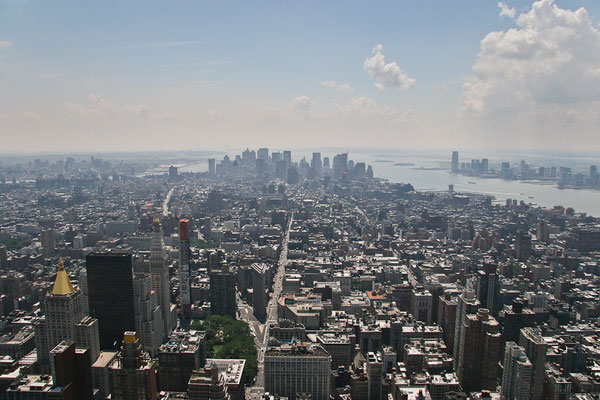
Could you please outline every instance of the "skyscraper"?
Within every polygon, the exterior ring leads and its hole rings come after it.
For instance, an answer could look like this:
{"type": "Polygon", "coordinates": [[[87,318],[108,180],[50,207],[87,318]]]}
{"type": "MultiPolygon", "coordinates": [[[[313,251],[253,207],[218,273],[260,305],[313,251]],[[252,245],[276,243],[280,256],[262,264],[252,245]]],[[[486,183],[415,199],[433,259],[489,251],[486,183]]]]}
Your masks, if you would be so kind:
{"type": "Polygon", "coordinates": [[[113,350],[121,340],[125,331],[131,331],[135,329],[133,278],[131,254],[127,253],[91,253],[86,256],[86,265],[88,285],[88,291],[90,314],[99,321],[100,345],[101,350],[113,350]]]}
{"type": "Polygon", "coordinates": [[[218,315],[228,315],[235,318],[237,309],[236,303],[235,284],[236,278],[234,274],[228,270],[219,270],[215,269],[210,271],[210,292],[211,314],[218,315]]]}
{"type": "Polygon", "coordinates": [[[76,348],[74,341],[63,341],[56,346],[51,352],[51,358],[53,385],[57,387],[66,387],[70,385],[73,395],[72,399],[92,399],[92,379],[90,353],[89,349],[76,348]]]}
{"type": "Polygon", "coordinates": [[[467,315],[476,313],[481,303],[475,298],[475,293],[470,282],[460,296],[459,295],[456,316],[453,351],[454,361],[454,367],[457,368],[458,364],[458,359],[461,353],[463,342],[463,326],[465,323],[467,315]]]}
{"type": "Polygon", "coordinates": [[[178,174],[178,168],[175,166],[170,166],[169,169],[169,180],[172,181],[177,181],[179,177],[178,174]]]}
{"type": "Polygon", "coordinates": [[[141,273],[136,273],[133,280],[134,294],[134,308],[136,332],[139,332],[140,341],[143,349],[155,357],[160,346],[165,338],[163,318],[157,298],[157,293],[152,288],[152,281],[149,275],[141,273]]]}
{"type": "Polygon", "coordinates": [[[511,400],[529,400],[531,397],[531,389],[532,365],[522,348],[513,342],[507,342],[506,345],[503,364],[503,372],[501,388],[501,394],[504,399],[511,400]]]}
{"type": "Polygon", "coordinates": [[[311,167],[314,169],[318,176],[320,174],[322,167],[321,153],[319,152],[316,152],[312,153],[311,167]]]}
{"type": "Polygon", "coordinates": [[[61,258],[59,262],[59,268],[52,292],[47,295],[43,303],[44,318],[37,322],[35,326],[35,336],[38,361],[42,370],[46,372],[50,371],[50,351],[62,341],[74,341],[79,348],[88,348],[90,352],[91,362],[95,361],[100,353],[99,344],[98,321],[89,317],[86,310],[83,295],[79,288],[74,288],[66,272],[61,258]]]}
{"type": "Polygon", "coordinates": [[[527,261],[531,255],[531,235],[525,231],[519,230],[516,235],[515,246],[516,256],[519,261],[527,261]]]}
{"type": "Polygon", "coordinates": [[[143,352],[139,339],[134,331],[126,331],[124,334],[120,351],[116,358],[109,364],[108,371],[110,391],[113,399],[126,400],[154,400],[158,398],[158,394],[156,380],[156,363],[151,359],[147,353],[143,352]]]}
{"type": "Polygon", "coordinates": [[[266,317],[267,294],[266,293],[267,280],[266,278],[268,270],[268,266],[263,263],[254,263],[252,266],[253,307],[257,319],[262,320],[266,317]]]}
{"type": "Polygon", "coordinates": [[[210,158],[209,160],[208,158],[208,170],[209,176],[211,176],[212,177],[216,175],[216,168],[215,164],[216,160],[214,158],[210,158]]]}
{"type": "Polygon", "coordinates": [[[163,331],[166,338],[173,328],[173,321],[171,321],[170,286],[168,265],[166,251],[165,253],[162,231],[158,215],[153,222],[153,231],[150,249],[150,273],[152,281],[152,288],[156,293],[162,316],[164,326],[163,331]]]}
{"type": "Polygon", "coordinates": [[[269,149],[267,148],[260,148],[257,153],[257,159],[268,160],[269,156],[269,149]]]}
{"type": "Polygon", "coordinates": [[[44,229],[40,231],[41,246],[42,244],[43,254],[45,258],[50,258],[54,256],[55,250],[54,229],[44,229]]]}
{"type": "Polygon", "coordinates": [[[181,219],[179,233],[180,240],[179,259],[179,271],[180,301],[182,312],[186,318],[189,314],[191,301],[190,290],[190,268],[189,264],[190,256],[189,229],[189,219],[181,219]]]}
{"type": "Polygon", "coordinates": [[[501,336],[498,323],[494,318],[489,316],[489,311],[486,309],[479,309],[478,313],[467,315],[463,328],[463,335],[462,339],[463,343],[458,360],[458,365],[456,371],[462,388],[466,391],[495,390],[498,376],[498,366],[500,354],[501,336]]]}
{"type": "Polygon", "coordinates": [[[458,173],[459,171],[459,155],[458,151],[453,151],[452,153],[451,172],[454,173],[458,173]]]}
{"type": "Polygon", "coordinates": [[[548,345],[542,336],[538,328],[527,327],[521,329],[519,344],[524,350],[528,358],[532,365],[532,379],[531,386],[532,400],[539,400],[542,398],[544,386],[546,355],[548,345]]]}
{"type": "Polygon", "coordinates": [[[499,290],[497,268],[496,264],[491,260],[485,260],[483,266],[484,267],[477,272],[477,296],[481,304],[481,307],[488,309],[494,315],[497,313],[497,299],[499,290]]]}

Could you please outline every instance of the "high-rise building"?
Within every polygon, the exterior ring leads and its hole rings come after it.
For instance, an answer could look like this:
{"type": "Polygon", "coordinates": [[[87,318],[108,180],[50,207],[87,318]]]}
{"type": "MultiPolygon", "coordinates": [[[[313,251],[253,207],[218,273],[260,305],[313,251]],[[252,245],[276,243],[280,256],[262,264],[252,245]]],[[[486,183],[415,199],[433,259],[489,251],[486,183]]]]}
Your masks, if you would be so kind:
{"type": "Polygon", "coordinates": [[[57,387],[65,387],[70,386],[73,394],[73,399],[92,399],[92,380],[90,350],[76,348],[74,341],[63,341],[51,350],[51,364],[52,368],[53,385],[57,387]]]}
{"type": "Polygon", "coordinates": [[[283,152],[283,159],[286,163],[286,169],[291,167],[292,165],[291,151],[287,150],[286,150],[284,151],[283,152]]]}
{"type": "Polygon", "coordinates": [[[164,331],[164,325],[161,310],[158,303],[157,294],[152,288],[152,281],[149,275],[141,273],[136,273],[133,281],[134,295],[134,304],[135,324],[136,330],[139,334],[140,342],[144,351],[148,352],[155,357],[162,342],[165,336],[164,331]]]}
{"type": "Polygon", "coordinates": [[[525,231],[519,230],[516,235],[515,246],[516,256],[518,260],[523,262],[528,260],[532,253],[531,242],[532,239],[530,234],[525,231]]]}
{"type": "Polygon", "coordinates": [[[267,274],[269,269],[267,265],[263,263],[254,263],[252,266],[253,307],[257,319],[262,320],[266,317],[267,295],[266,291],[267,289],[267,274]]]}
{"type": "Polygon", "coordinates": [[[501,393],[503,399],[510,400],[529,400],[531,397],[531,390],[532,366],[523,349],[514,342],[507,342],[506,345],[503,363],[503,372],[501,388],[501,393]]]}
{"type": "Polygon", "coordinates": [[[461,353],[463,344],[463,325],[465,324],[467,315],[476,313],[480,305],[479,301],[475,298],[475,293],[469,281],[467,287],[459,297],[457,306],[456,315],[453,350],[454,364],[455,370],[458,366],[458,359],[461,353]]]}
{"type": "Polygon", "coordinates": [[[187,390],[189,381],[193,371],[200,369],[204,366],[206,358],[206,353],[205,332],[195,331],[175,331],[169,337],[166,343],[161,346],[158,355],[160,379],[160,391],[171,391],[184,392],[187,390]]]}
{"type": "Polygon", "coordinates": [[[485,390],[495,390],[498,377],[498,367],[500,355],[501,337],[499,330],[499,324],[494,318],[489,316],[489,311],[486,309],[479,309],[478,313],[467,315],[463,328],[463,335],[462,339],[463,343],[458,359],[457,375],[463,389],[467,392],[485,390]]]}
{"type": "Polygon", "coordinates": [[[284,396],[292,400],[296,400],[299,394],[309,394],[313,400],[329,400],[331,357],[321,346],[304,343],[292,343],[292,344],[266,348],[264,359],[264,377],[265,391],[277,396],[284,396]]]}
{"type": "Polygon", "coordinates": [[[125,331],[123,337],[121,349],[115,358],[108,367],[109,385],[112,398],[120,400],[153,400],[158,399],[158,393],[156,379],[156,364],[147,353],[143,352],[139,339],[134,331],[125,331]]]}
{"type": "Polygon", "coordinates": [[[133,282],[132,259],[130,253],[91,253],[86,256],[86,267],[88,287],[88,299],[91,317],[98,318],[100,338],[100,349],[105,350],[114,350],[122,338],[125,331],[131,331],[135,329],[133,282]]]}
{"type": "Polygon", "coordinates": [[[190,292],[191,288],[190,283],[190,264],[189,266],[190,256],[189,227],[189,219],[181,219],[179,229],[180,246],[179,251],[179,283],[180,289],[179,298],[183,315],[187,317],[189,314],[191,302],[191,296],[190,292]]]}
{"type": "Polygon", "coordinates": [[[285,160],[280,160],[276,162],[275,167],[275,176],[281,179],[286,179],[287,177],[287,164],[285,160]]]}
{"type": "Polygon", "coordinates": [[[459,155],[458,151],[453,151],[452,153],[451,172],[454,173],[458,173],[459,171],[459,155]]]}
{"type": "Polygon", "coordinates": [[[258,152],[257,153],[257,159],[268,160],[269,158],[269,149],[267,148],[259,148],[258,152]]]}
{"type": "Polygon", "coordinates": [[[314,152],[313,154],[312,152],[311,168],[313,168],[317,174],[320,174],[322,167],[321,153],[317,152],[314,152]]]}
{"type": "Polygon", "coordinates": [[[41,244],[42,246],[43,254],[45,258],[50,258],[55,255],[55,250],[54,229],[43,229],[40,233],[41,244]]]}
{"type": "Polygon", "coordinates": [[[214,177],[216,174],[216,164],[215,166],[216,161],[214,158],[210,158],[209,160],[208,158],[208,170],[209,176],[214,177]]]}
{"type": "Polygon", "coordinates": [[[236,300],[235,287],[236,277],[234,273],[230,271],[226,267],[222,270],[215,269],[211,271],[209,275],[210,279],[210,292],[211,314],[218,315],[228,315],[235,318],[237,309],[236,300]]]}
{"type": "Polygon", "coordinates": [[[178,168],[174,166],[170,166],[169,169],[169,180],[172,181],[177,181],[179,177],[178,174],[178,168]]]}
{"type": "Polygon", "coordinates": [[[221,192],[217,190],[213,190],[208,193],[208,208],[209,212],[216,213],[222,210],[223,206],[223,196],[221,192]]]}
{"type": "Polygon", "coordinates": [[[337,154],[333,159],[333,166],[332,166],[335,179],[340,177],[342,173],[347,171],[348,157],[348,153],[340,153],[342,154],[337,154]]]}
{"type": "Polygon", "coordinates": [[[476,292],[478,300],[480,301],[481,307],[488,309],[494,316],[498,310],[497,309],[497,301],[499,289],[497,266],[492,260],[485,260],[483,266],[484,267],[477,271],[477,288],[476,292]]]}
{"type": "Polygon", "coordinates": [[[201,369],[197,370],[193,372],[189,380],[188,387],[188,398],[191,400],[231,400],[231,397],[228,392],[224,374],[220,372],[216,364],[212,363],[201,369]]]}
{"type": "Polygon", "coordinates": [[[99,340],[98,321],[88,316],[82,292],[79,288],[74,288],[68,276],[61,258],[59,262],[59,268],[52,291],[45,297],[43,306],[44,317],[35,324],[35,334],[38,362],[42,370],[47,373],[50,369],[50,351],[60,343],[64,341],[74,341],[79,348],[88,348],[90,352],[91,362],[95,361],[99,354],[99,340]]]}
{"type": "Polygon", "coordinates": [[[544,380],[546,356],[548,346],[541,334],[539,328],[526,327],[521,329],[519,341],[519,345],[523,348],[526,355],[532,365],[531,400],[539,400],[542,398],[544,389],[544,380]]]}
{"type": "Polygon", "coordinates": [[[169,270],[166,251],[165,253],[162,230],[158,216],[154,219],[153,230],[150,249],[150,262],[149,269],[152,282],[152,288],[156,293],[162,316],[163,324],[163,332],[166,337],[173,328],[175,321],[171,321],[170,287],[169,274],[169,270]]]}
{"type": "Polygon", "coordinates": [[[381,400],[382,396],[382,378],[384,374],[383,371],[383,362],[381,354],[378,352],[370,352],[367,354],[366,367],[366,371],[368,382],[368,391],[370,400],[381,400]]]}

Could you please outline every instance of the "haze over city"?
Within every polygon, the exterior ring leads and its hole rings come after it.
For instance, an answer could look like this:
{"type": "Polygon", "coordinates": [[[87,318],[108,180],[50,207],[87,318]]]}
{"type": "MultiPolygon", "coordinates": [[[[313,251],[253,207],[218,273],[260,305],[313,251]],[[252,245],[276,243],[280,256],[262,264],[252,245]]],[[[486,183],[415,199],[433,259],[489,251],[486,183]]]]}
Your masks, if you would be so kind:
{"type": "Polygon", "coordinates": [[[3,0],[0,4],[0,113],[2,151],[149,150],[201,148],[276,142],[287,147],[306,147],[315,142],[325,146],[447,148],[510,148],[552,150],[600,150],[598,131],[600,120],[600,58],[599,3],[594,0],[383,2],[374,4],[362,2],[159,2],[155,1],[59,2],[3,0]]]}
{"type": "Polygon", "coordinates": [[[600,400],[600,10],[600,0],[310,1],[0,0],[0,400],[600,400]]]}

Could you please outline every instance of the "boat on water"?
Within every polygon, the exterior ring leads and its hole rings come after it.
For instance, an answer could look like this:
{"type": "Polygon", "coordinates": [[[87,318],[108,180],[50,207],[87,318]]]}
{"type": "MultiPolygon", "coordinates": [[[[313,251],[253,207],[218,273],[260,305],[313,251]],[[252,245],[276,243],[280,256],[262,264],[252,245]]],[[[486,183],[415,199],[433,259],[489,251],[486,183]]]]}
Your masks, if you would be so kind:
{"type": "Polygon", "coordinates": [[[470,181],[468,181],[468,184],[476,184],[476,182],[470,181]]]}

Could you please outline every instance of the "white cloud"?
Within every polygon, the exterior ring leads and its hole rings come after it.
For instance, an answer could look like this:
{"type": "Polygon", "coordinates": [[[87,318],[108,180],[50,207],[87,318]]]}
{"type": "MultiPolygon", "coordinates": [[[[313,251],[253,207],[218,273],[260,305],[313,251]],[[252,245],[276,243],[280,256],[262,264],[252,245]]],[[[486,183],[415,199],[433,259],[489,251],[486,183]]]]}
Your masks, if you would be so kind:
{"type": "Polygon", "coordinates": [[[579,127],[573,131],[581,134],[598,128],[597,110],[600,103],[600,32],[594,25],[587,11],[583,7],[573,11],[559,8],[552,0],[542,0],[534,3],[531,9],[517,17],[515,27],[506,31],[492,32],[486,35],[481,42],[481,48],[473,67],[473,74],[463,85],[461,101],[463,115],[494,123],[495,129],[513,133],[517,138],[520,133],[547,135],[550,129],[558,135],[567,131],[561,124],[577,122],[579,127]]]}
{"type": "Polygon", "coordinates": [[[335,104],[335,111],[338,117],[354,118],[387,117],[385,118],[395,117],[397,114],[392,108],[379,106],[373,99],[366,97],[353,98],[347,105],[343,105],[335,104]]]}
{"type": "Polygon", "coordinates": [[[322,81],[321,84],[323,87],[333,89],[337,91],[342,91],[349,92],[354,91],[354,88],[352,87],[347,83],[339,83],[335,81],[332,80],[322,81]]]}
{"type": "Polygon", "coordinates": [[[292,100],[292,106],[294,110],[298,112],[303,114],[307,114],[310,110],[311,105],[311,101],[309,97],[305,96],[298,96],[292,100]]]}
{"type": "Polygon", "coordinates": [[[383,44],[378,44],[372,50],[373,54],[372,57],[365,59],[363,67],[368,72],[375,82],[374,86],[380,91],[384,91],[388,89],[395,89],[404,90],[408,89],[414,85],[416,81],[414,78],[410,77],[400,68],[396,62],[386,63],[383,53],[383,44]]]}
{"type": "Polygon", "coordinates": [[[0,39],[0,48],[7,48],[12,47],[12,42],[10,41],[1,41],[0,39]]]}
{"type": "Polygon", "coordinates": [[[159,113],[151,111],[147,104],[127,105],[116,105],[100,95],[92,93],[86,96],[86,101],[81,103],[66,103],[67,115],[71,119],[110,123],[145,121],[161,121],[170,120],[175,118],[175,114],[167,112],[163,112],[159,113]]]}
{"type": "Polygon", "coordinates": [[[509,8],[507,4],[502,1],[498,3],[498,7],[500,8],[500,17],[507,17],[513,19],[515,18],[516,12],[515,8],[509,8]]]}

